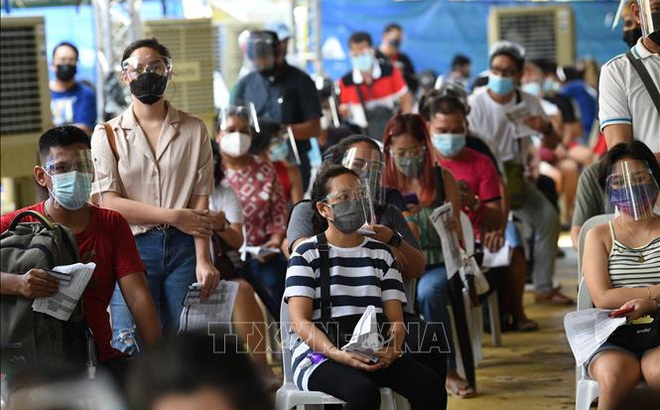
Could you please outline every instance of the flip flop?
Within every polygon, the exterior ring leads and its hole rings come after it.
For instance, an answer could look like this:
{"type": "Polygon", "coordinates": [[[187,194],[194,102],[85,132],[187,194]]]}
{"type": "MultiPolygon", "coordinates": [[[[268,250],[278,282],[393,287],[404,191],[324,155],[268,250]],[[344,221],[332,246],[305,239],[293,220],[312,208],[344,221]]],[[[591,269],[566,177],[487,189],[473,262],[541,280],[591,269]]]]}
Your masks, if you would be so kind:
{"type": "Polygon", "coordinates": [[[454,397],[461,399],[465,399],[472,398],[476,396],[476,392],[466,381],[462,380],[460,381],[456,381],[452,387],[452,382],[446,382],[445,388],[448,394],[454,397]],[[465,384],[463,388],[459,387],[459,384],[465,384]]]}
{"type": "Polygon", "coordinates": [[[509,328],[509,330],[516,331],[524,332],[528,332],[535,331],[539,329],[539,324],[534,321],[527,318],[522,319],[514,322],[509,328]]]}

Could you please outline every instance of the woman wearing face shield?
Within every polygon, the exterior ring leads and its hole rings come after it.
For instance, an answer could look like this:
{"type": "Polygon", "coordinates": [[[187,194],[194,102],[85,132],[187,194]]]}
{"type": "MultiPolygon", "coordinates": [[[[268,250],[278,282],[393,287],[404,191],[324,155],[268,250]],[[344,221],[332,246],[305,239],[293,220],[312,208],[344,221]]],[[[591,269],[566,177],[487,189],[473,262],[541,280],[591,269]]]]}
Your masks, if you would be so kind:
{"type": "MultiPolygon", "coordinates": [[[[422,117],[416,114],[401,114],[390,119],[385,130],[384,143],[385,160],[384,185],[398,189],[409,202],[409,209],[412,214],[409,219],[421,229],[420,243],[425,259],[425,274],[418,280],[417,291],[417,308],[426,321],[444,323],[448,334],[451,329],[447,307],[450,293],[440,237],[431,222],[430,215],[433,210],[447,201],[452,204],[454,212],[454,225],[450,227],[459,237],[463,237],[458,224],[461,203],[458,185],[451,174],[435,163],[434,149],[426,126],[422,117]]],[[[469,398],[475,395],[474,387],[458,375],[451,335],[447,335],[451,350],[448,356],[446,386],[448,393],[460,398],[469,398]]]]}
{"type": "MultiPolygon", "coordinates": [[[[93,192],[94,203],[120,212],[129,222],[147,272],[147,281],[164,329],[172,333],[178,329],[183,300],[189,286],[196,281],[202,284],[202,298],[206,298],[216,287],[220,279],[220,274],[211,262],[209,241],[212,225],[208,209],[209,196],[213,188],[213,164],[210,140],[204,123],[198,118],[175,108],[163,96],[172,76],[172,63],[168,49],[154,38],[137,40],[126,48],[123,55],[122,78],[131,91],[131,104],[126,111],[105,124],[97,126],[91,140],[97,180],[93,192]]],[[[114,345],[121,350],[135,352],[134,323],[117,288],[111,303],[114,345]]]]}
{"type": "Polygon", "coordinates": [[[287,273],[287,285],[284,296],[290,310],[292,337],[292,363],[293,377],[299,389],[326,392],[346,402],[344,409],[380,409],[379,387],[388,387],[407,398],[413,409],[444,409],[446,397],[436,387],[442,382],[438,375],[421,364],[403,355],[403,343],[406,331],[403,322],[402,303],[406,302],[402,280],[395,258],[387,245],[358,233],[359,229],[366,223],[369,210],[367,194],[356,173],[339,165],[331,165],[322,169],[317,177],[312,190],[312,202],[316,210],[315,218],[317,225],[327,224],[327,229],[320,234],[299,244],[290,258],[287,273]],[[344,332],[351,332],[357,321],[366,311],[369,306],[373,306],[385,330],[379,331],[381,340],[388,340],[381,346],[374,346],[363,354],[340,349],[347,342],[326,327],[333,322],[344,332]],[[327,248],[327,268],[324,272],[320,251],[327,248]],[[327,288],[320,288],[326,277],[328,283],[327,288]],[[323,298],[324,289],[329,293],[323,298]]]}
{"type": "Polygon", "coordinates": [[[606,154],[601,174],[612,206],[618,209],[618,216],[608,223],[594,227],[587,233],[584,250],[584,277],[593,303],[597,308],[621,310],[613,315],[627,317],[628,323],[617,330],[585,363],[589,376],[598,381],[600,390],[598,409],[620,408],[623,404],[630,406],[629,396],[642,378],[648,386],[656,404],[660,396],[660,216],[654,212],[654,205],[659,193],[660,167],[649,149],[643,142],[634,141],[613,146],[606,154]],[[651,324],[651,331],[643,331],[641,322],[651,324]],[[630,323],[637,318],[641,321],[630,323]]]}
{"type": "Polygon", "coordinates": [[[235,191],[242,205],[245,231],[245,244],[249,248],[244,271],[245,279],[251,283],[273,317],[279,320],[280,306],[284,289],[284,280],[286,268],[286,260],[280,251],[285,232],[288,213],[282,188],[272,164],[267,160],[262,160],[250,153],[253,135],[250,125],[250,116],[243,107],[231,107],[223,113],[216,135],[221,152],[225,183],[235,191]]]}

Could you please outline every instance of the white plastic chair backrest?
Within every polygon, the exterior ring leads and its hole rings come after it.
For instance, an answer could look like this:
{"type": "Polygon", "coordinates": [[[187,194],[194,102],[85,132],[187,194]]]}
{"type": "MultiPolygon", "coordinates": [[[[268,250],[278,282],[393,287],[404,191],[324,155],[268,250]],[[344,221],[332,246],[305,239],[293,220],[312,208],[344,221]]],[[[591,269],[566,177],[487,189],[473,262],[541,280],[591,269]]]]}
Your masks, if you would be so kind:
{"type": "Polygon", "coordinates": [[[578,281],[583,277],[582,265],[584,245],[587,232],[595,226],[608,222],[614,218],[614,214],[604,214],[595,216],[587,220],[582,226],[579,233],[578,242],[578,281]]]}
{"type": "Polygon", "coordinates": [[[474,254],[475,248],[475,239],[472,224],[467,214],[461,211],[460,214],[460,223],[462,230],[466,251],[468,255],[474,254]]]}
{"type": "Polygon", "coordinates": [[[577,310],[583,310],[588,309],[593,307],[593,303],[590,296],[585,279],[581,278],[578,289],[577,302],[577,310]]]}
{"type": "Polygon", "coordinates": [[[284,384],[291,383],[293,382],[293,374],[291,366],[292,358],[292,353],[290,347],[290,341],[291,337],[290,332],[290,313],[288,304],[283,301],[282,299],[280,311],[280,331],[282,351],[282,361],[284,380],[284,384]]]}

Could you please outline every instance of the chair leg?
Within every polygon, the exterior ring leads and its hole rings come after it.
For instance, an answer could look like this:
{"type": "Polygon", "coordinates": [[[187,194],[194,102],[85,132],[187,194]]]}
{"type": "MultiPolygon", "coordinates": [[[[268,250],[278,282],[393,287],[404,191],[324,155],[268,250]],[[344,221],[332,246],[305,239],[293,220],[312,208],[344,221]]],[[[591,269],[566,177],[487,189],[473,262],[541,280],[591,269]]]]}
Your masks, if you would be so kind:
{"type": "Polygon", "coordinates": [[[498,347],[502,346],[501,333],[501,327],[499,307],[499,303],[498,298],[497,291],[495,291],[489,296],[488,301],[492,342],[493,346],[498,347]]]}

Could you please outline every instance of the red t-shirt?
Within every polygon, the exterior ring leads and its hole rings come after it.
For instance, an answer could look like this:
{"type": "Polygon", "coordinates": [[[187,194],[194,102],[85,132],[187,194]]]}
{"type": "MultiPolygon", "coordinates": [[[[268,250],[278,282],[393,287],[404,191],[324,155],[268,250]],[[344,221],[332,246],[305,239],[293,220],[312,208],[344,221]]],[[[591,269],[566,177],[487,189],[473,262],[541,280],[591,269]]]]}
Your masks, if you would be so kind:
{"type": "Polygon", "coordinates": [[[390,65],[381,65],[381,74],[379,78],[373,80],[372,84],[368,86],[363,82],[357,86],[353,81],[352,72],[350,72],[341,79],[339,83],[340,87],[340,100],[341,104],[351,104],[360,105],[361,103],[357,87],[359,87],[362,92],[367,108],[371,108],[370,105],[374,104],[386,106],[392,106],[400,100],[401,96],[405,94],[408,90],[406,83],[400,70],[390,65]]]}
{"type": "MultiPolygon", "coordinates": [[[[461,180],[465,181],[474,194],[479,196],[480,200],[484,203],[495,201],[500,199],[501,195],[497,170],[489,157],[474,150],[466,147],[462,151],[457,157],[444,159],[440,159],[440,165],[450,171],[457,181],[461,180]]],[[[479,232],[479,228],[480,220],[482,215],[478,212],[470,211],[466,212],[472,223],[476,234],[479,232]]]]}
{"type": "MultiPolygon", "coordinates": [[[[107,309],[117,281],[122,278],[132,273],[146,271],[139,255],[132,233],[126,220],[117,212],[95,206],[90,206],[91,212],[89,224],[82,233],[75,236],[81,263],[94,262],[96,267],[83,295],[84,316],[89,327],[99,348],[99,360],[103,362],[115,358],[125,355],[111,346],[112,334],[109,315],[107,309]]],[[[0,231],[4,232],[8,227],[16,214],[25,210],[34,210],[45,215],[44,203],[42,202],[2,216],[0,220],[0,231]]],[[[24,218],[25,222],[37,222],[32,218],[24,218]]]]}

